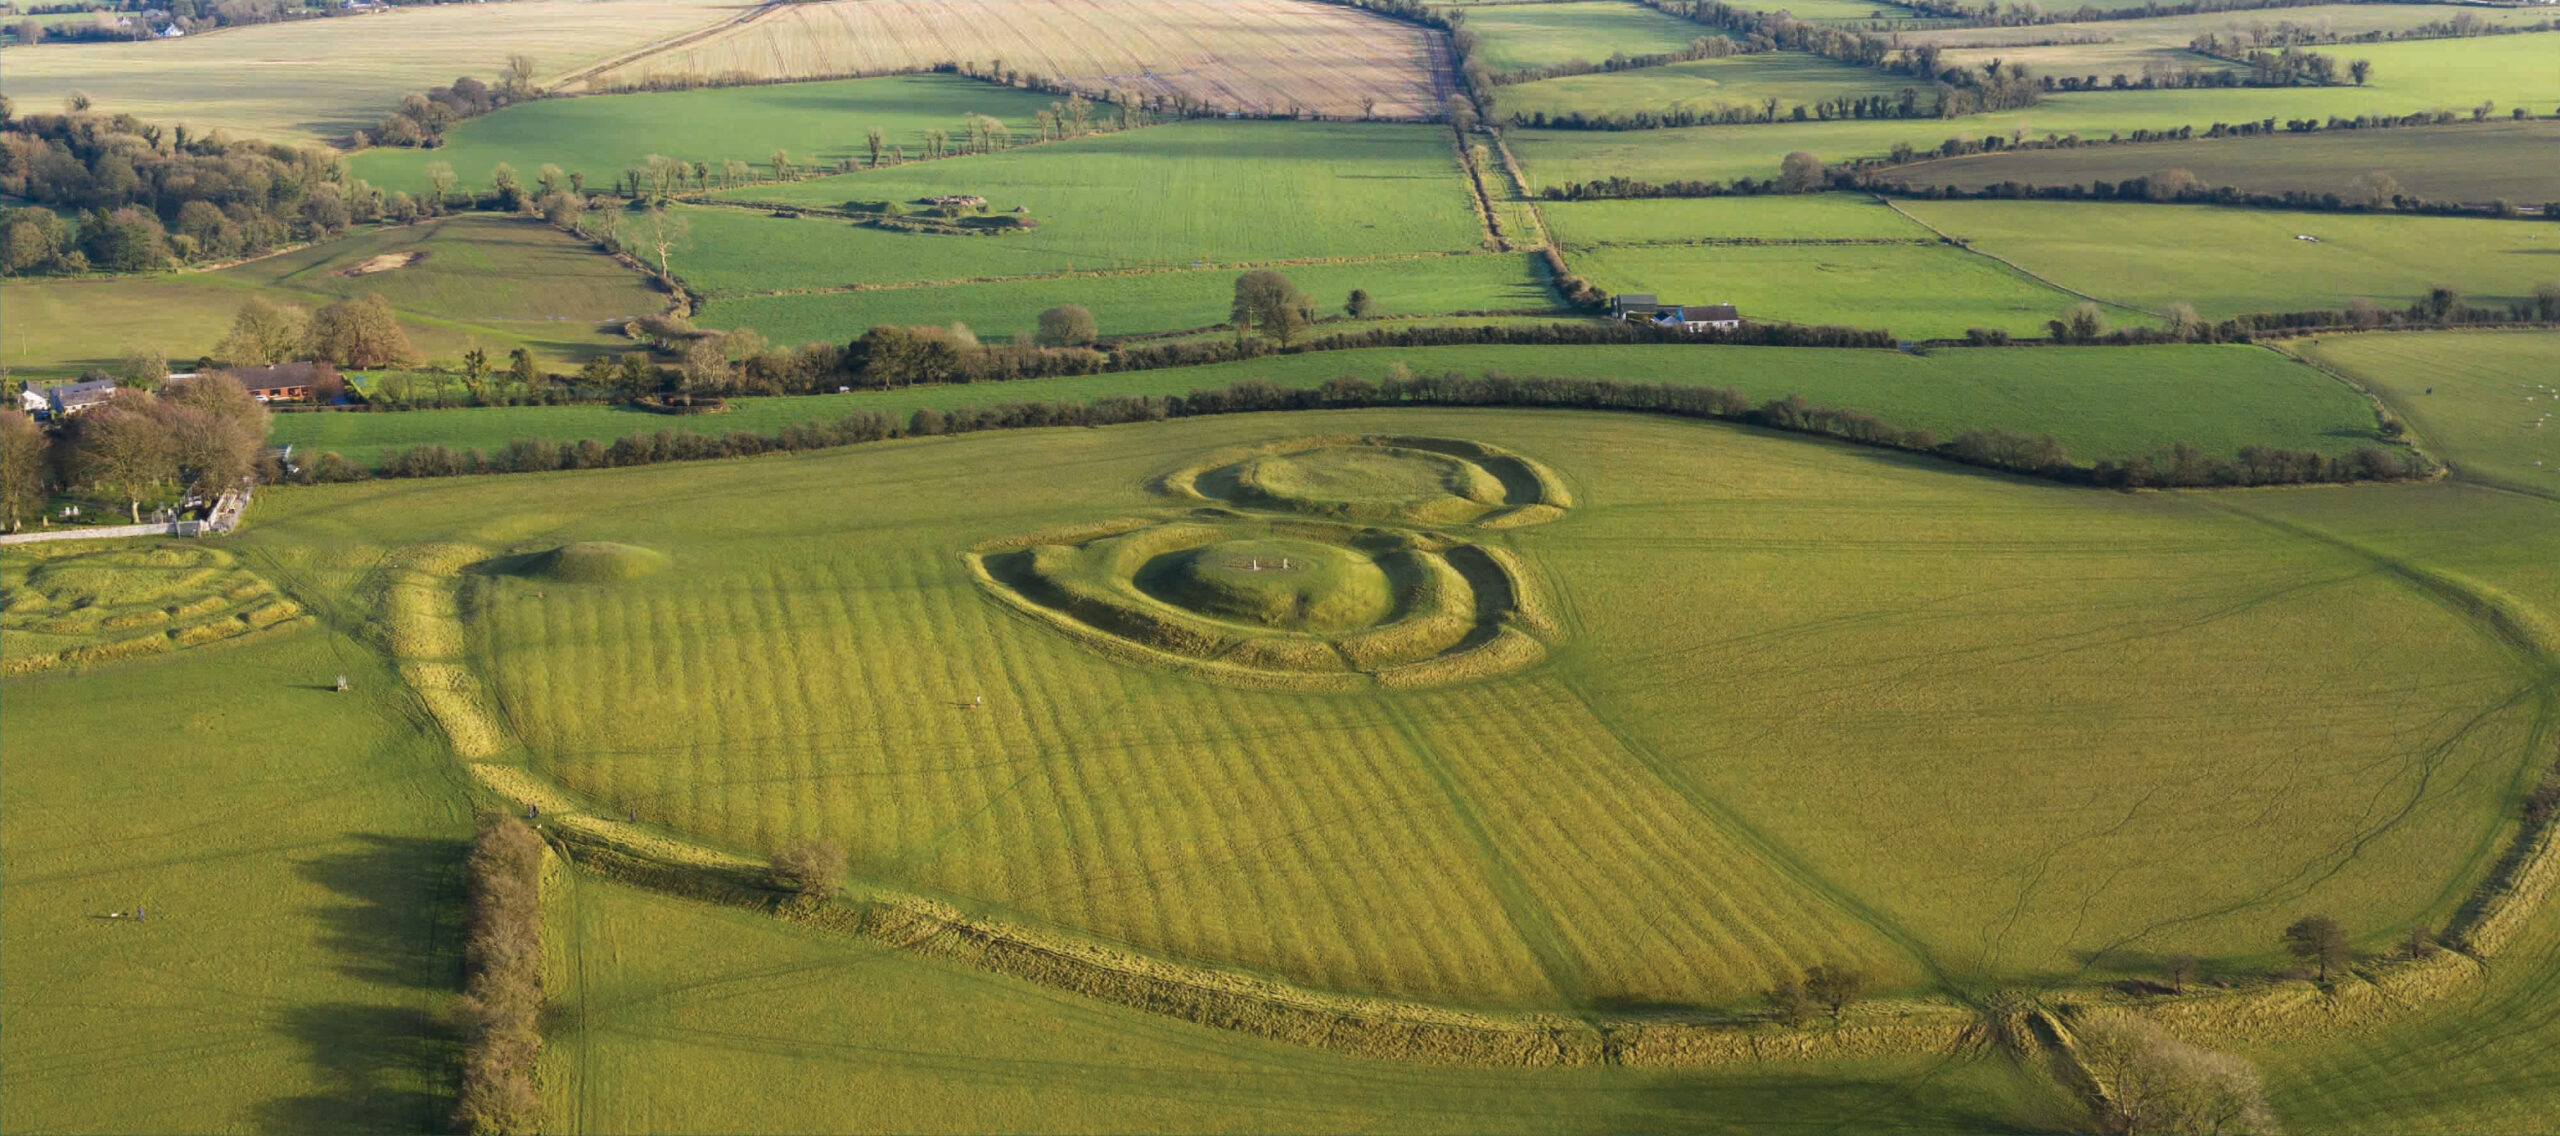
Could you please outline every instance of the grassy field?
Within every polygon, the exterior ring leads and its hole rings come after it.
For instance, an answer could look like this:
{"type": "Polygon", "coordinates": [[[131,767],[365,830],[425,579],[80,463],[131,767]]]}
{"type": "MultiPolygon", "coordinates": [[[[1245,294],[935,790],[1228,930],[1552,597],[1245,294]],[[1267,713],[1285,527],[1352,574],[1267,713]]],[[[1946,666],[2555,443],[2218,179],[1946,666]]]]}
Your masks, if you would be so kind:
{"type": "Polygon", "coordinates": [[[0,351],[13,375],[29,378],[71,377],[87,367],[114,368],[127,345],[155,346],[174,361],[189,362],[215,347],[245,299],[258,294],[310,309],[371,291],[392,301],[414,346],[432,360],[456,359],[474,343],[500,356],[520,345],[551,364],[571,363],[631,343],[618,333],[619,320],[660,312],[667,304],[640,275],[563,234],[531,221],[465,215],[411,226],[374,229],[214,272],[77,279],[13,279],[0,284],[0,299],[11,311],[0,351]],[[342,274],[375,256],[426,253],[409,267],[355,276],[342,274]]]}
{"type": "MultiPolygon", "coordinates": [[[[764,296],[715,301],[697,315],[702,327],[753,327],[775,342],[846,341],[879,324],[942,325],[961,321],[988,340],[1034,331],[1041,310],[1070,302],[1090,309],[1103,336],[1226,326],[1230,314],[1237,268],[1106,276],[1071,276],[943,287],[764,296]]],[[[1502,310],[1550,311],[1556,302],[1537,262],[1521,253],[1403,258],[1293,266],[1282,270],[1298,286],[1318,299],[1321,314],[1337,314],[1353,288],[1368,289],[1383,314],[1502,310]]]]}
{"type": "Polygon", "coordinates": [[[2457,477],[2547,497],[2560,498],[2560,420],[2560,333],[2451,333],[2330,337],[2301,344],[2300,353],[2373,389],[2413,425],[2426,445],[2453,468],[2457,477]]]}
{"type": "Polygon", "coordinates": [[[248,547],[328,550],[471,537],[509,547],[605,539],[658,547],[675,567],[608,587],[494,579],[479,606],[483,666],[537,768],[608,805],[749,850],[820,834],[851,847],[861,876],[1183,957],[1226,962],[1331,988],[1481,1005],[1720,1004],[1747,998],[1773,969],[1829,956],[1866,965],[1884,986],[2034,982],[2084,973],[2091,952],[2193,950],[2235,967],[2267,960],[2277,928],[2303,908],[2329,910],[2370,940],[2450,910],[2506,831],[2532,704],[2515,700],[2523,677],[2489,639],[2365,558],[2235,515],[2205,497],[2081,493],[1721,427],[1602,415],[1417,412],[1254,417],[892,444],[793,460],[280,493],[248,547]],[[1551,462],[1581,503],[1567,520],[1504,538],[1559,594],[1564,638],[1545,664],[1499,680],[1401,693],[1312,696],[1232,690],[1113,662],[982,602],[952,551],[975,541],[1150,509],[1145,480],[1185,454],[1294,434],[1368,430],[1475,437],[1551,462]],[[752,495],[779,505],[669,528],[670,511],[752,495]]]}
{"type": "Polygon", "coordinates": [[[2207,186],[2233,186],[2252,192],[2308,191],[2362,200],[2356,182],[2377,171],[2390,174],[2406,192],[2430,199],[2483,203],[2503,199],[2527,204],[2560,198],[2560,175],[2544,157],[2560,140],[2560,121],[2531,119],[2418,130],[2358,130],[2244,139],[2205,139],[2133,146],[2003,152],[1922,162],[1892,172],[1914,186],[1948,185],[1970,189],[2009,181],[2045,185],[2119,181],[2184,168],[2207,186]]]}
{"type": "Polygon", "coordinates": [[[1715,239],[1937,241],[1936,235],[1870,196],[1845,192],[1804,195],[1638,200],[1609,200],[1541,203],[1540,211],[1559,242],[1572,246],[1675,243],[1715,239]]]}
{"type": "Polygon", "coordinates": [[[517,436],[603,440],[661,429],[772,431],[788,423],[833,419],[863,409],[904,416],[915,410],[1043,400],[1082,402],[1115,395],[1171,395],[1255,379],[1309,388],[1338,375],[1379,378],[1396,362],[1419,374],[1486,371],[1732,386],[1759,400],[1798,394],[1816,403],[1861,408],[1900,425],[1952,436],[1977,425],[2030,434],[2052,432],[2081,459],[2156,452],[2182,440],[2220,454],[2251,443],[2338,452],[2375,441],[2372,415],[2361,398],[2309,368],[2285,363],[2273,353],[2247,348],[2052,349],[2035,351],[1942,352],[1926,357],[1883,352],[1662,346],[1546,348],[1486,347],[1364,350],[1305,354],[1210,366],[1050,380],[912,388],[885,392],[738,400],[731,414],[683,419],[599,406],[492,408],[385,414],[293,414],[275,420],[275,440],[371,463],[384,450],[429,443],[496,449],[517,436]]]}
{"type": "Polygon", "coordinates": [[[1498,103],[1504,116],[1543,114],[1552,117],[1577,112],[1589,115],[1625,115],[1640,111],[1712,111],[1727,107],[1753,108],[1755,115],[1765,99],[1777,99],[1784,116],[1790,107],[1844,97],[1892,96],[1907,88],[1920,90],[1924,107],[1934,100],[1928,85],[1804,53],[1772,52],[1693,61],[1617,72],[1571,76],[1505,87],[1498,103]]]}
{"type": "Polygon", "coordinates": [[[2068,1123],[2067,1105],[1996,1057],[1883,1059],[1856,1063],[1773,1062],[1725,1072],[1673,1073],[1619,1069],[1499,1070],[1419,1066],[1360,1060],[1177,1023],[857,941],[828,937],[753,915],[671,899],[589,877],[578,881],[558,928],[565,972],[575,976],[567,1027],[545,1053],[546,1114],[569,1131],[900,1132],[1062,1131],[1167,1132],[1727,1132],[1753,1128],[1837,1127],[1865,1132],[1979,1132],[2068,1123]],[[698,1092],[695,1072],[757,1084],[756,1092],[698,1092]]]}
{"type": "Polygon", "coordinates": [[[450,1108],[453,1044],[438,1018],[459,980],[459,855],[471,825],[443,748],[422,732],[401,682],[364,644],[309,629],[291,637],[79,672],[9,679],[0,698],[0,883],[11,897],[0,918],[0,1057],[10,1072],[0,1123],[13,1132],[322,1132],[439,1130],[450,1108]],[[351,676],[350,694],[328,692],[338,674],[351,676]],[[107,918],[142,907],[147,921],[107,918]]]}
{"type": "Polygon", "coordinates": [[[548,83],[575,68],[743,13],[749,6],[733,0],[528,0],[504,5],[414,6],[357,18],[300,20],[230,29],[173,40],[110,44],[50,44],[11,51],[0,88],[22,108],[52,111],[74,89],[91,93],[99,110],[243,136],[291,142],[335,141],[374,124],[406,95],[468,75],[492,82],[510,53],[528,53],[537,59],[537,82],[548,83]]]}
{"type": "MultiPolygon", "coordinates": [[[[1734,303],[1747,318],[1887,329],[1906,339],[1960,337],[1970,328],[2004,328],[2021,335],[2043,334],[2047,322],[2082,301],[1984,258],[1945,245],[1614,246],[1579,253],[1572,259],[1575,269],[1604,291],[1651,293],[1685,303],[1734,303]]],[[[2139,319],[2132,312],[2116,311],[2115,319],[2139,319]]]]}
{"type": "Polygon", "coordinates": [[[2560,32],[2487,38],[2356,45],[2355,56],[2371,59],[2376,70],[2369,86],[2077,92],[2049,95],[2036,107],[1951,120],[1857,120],[1786,125],[1782,128],[1703,127],[1648,132],[1512,131],[1509,141],[1537,186],[1617,175],[1659,181],[1681,178],[1772,177],[1785,153],[1803,149],[1831,161],[1888,154],[1897,141],[1926,152],[1948,139],[2019,133],[2036,138],[2076,135],[2092,138],[2190,126],[2201,134],[2213,124],[2443,110],[2464,113],[2486,100],[2501,114],[2520,104],[2541,115],[2560,102],[2560,79],[2541,63],[2560,45],[2560,32]]]}
{"type": "Polygon", "coordinates": [[[497,163],[512,164],[526,185],[545,162],[585,175],[589,187],[600,192],[652,153],[718,165],[732,159],[754,164],[759,176],[769,176],[772,151],[785,149],[794,163],[833,166],[841,159],[867,153],[866,130],[878,126],[892,144],[920,154],[925,131],[939,129],[961,136],[963,115],[978,113],[1002,119],[1019,137],[1030,133],[1032,113],[1053,101],[1046,96],[949,75],[915,75],[861,80],[542,100],[456,124],[437,149],[375,148],[349,157],[348,172],[385,187],[423,193],[429,185],[423,168],[438,161],[451,166],[462,186],[485,191],[497,163]]]}
{"type": "Polygon", "coordinates": [[[730,191],[722,196],[833,208],[857,200],[907,203],[934,194],[967,193],[987,197],[992,213],[1024,208],[1040,226],[1031,232],[993,236],[950,236],[882,231],[827,218],[790,222],[744,214],[695,212],[692,248],[675,260],[680,276],[715,295],[849,284],[1044,274],[1080,268],[1175,267],[1243,260],[1345,257],[1473,249],[1486,240],[1445,130],[1422,126],[1199,122],[1090,137],[1017,151],[730,191]]]}
{"type": "MultiPolygon", "coordinates": [[[[2406,31],[2422,25],[2446,23],[2453,17],[2437,5],[2376,3],[2312,5],[2273,12],[2223,11],[2140,19],[2048,24],[2020,27],[1942,28],[1908,33],[1909,41],[1942,46],[1948,63],[1976,66],[1995,57],[2027,65],[2034,74],[2108,77],[2120,71],[2138,80],[2146,63],[2157,61],[2202,70],[2228,69],[2231,65],[2187,50],[2193,40],[2208,33],[2245,40],[2253,29],[2284,23],[2347,35],[2406,31]]],[[[2485,26],[2513,26],[2545,23],[2549,16],[2524,7],[2483,7],[2471,15],[2485,26]]],[[[2397,45],[2351,44],[2314,45],[2311,49],[2343,59],[2366,57],[2368,51],[2397,45]]]]}
{"type": "Polygon", "coordinates": [[[1685,50],[1695,38],[1723,35],[1721,31],[1621,0],[1596,0],[1592,2],[1524,5],[1469,9],[1463,25],[1481,38],[1477,56],[1494,72],[1505,72],[1581,60],[1599,64],[1614,54],[1640,55],[1685,50]]]}
{"type": "Polygon", "coordinates": [[[2185,301],[2210,318],[2249,312],[2341,309],[2360,296],[2392,308],[2406,306],[2437,285],[2456,287],[2476,305],[2501,307],[2547,281],[2560,280],[2560,226],[2482,219],[2315,214],[2124,203],[1911,201],[1902,208],[1938,229],[2064,285],[2149,311],[2185,301]]]}
{"type": "Polygon", "coordinates": [[[723,33],[636,58],[591,76],[594,86],[627,85],[658,77],[748,75],[764,79],[800,79],[872,73],[952,62],[1000,63],[1008,70],[1071,82],[1096,90],[1191,98],[1229,110],[1278,113],[1295,106],[1331,116],[1431,117],[1452,88],[1446,43],[1425,29],[1339,6],[1295,0],[1139,0],[1099,5],[1060,0],[862,0],[777,6],[723,33]]]}

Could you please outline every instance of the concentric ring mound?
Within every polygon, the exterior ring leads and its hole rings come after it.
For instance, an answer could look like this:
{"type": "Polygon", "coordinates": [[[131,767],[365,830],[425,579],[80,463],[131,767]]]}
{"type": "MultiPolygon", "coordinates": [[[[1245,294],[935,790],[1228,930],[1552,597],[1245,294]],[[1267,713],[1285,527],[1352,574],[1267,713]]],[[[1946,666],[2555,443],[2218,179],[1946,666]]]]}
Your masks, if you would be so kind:
{"type": "Polygon", "coordinates": [[[1074,531],[1027,535],[981,545],[968,556],[979,583],[1010,605],[1109,655],[1251,687],[1345,691],[1374,683],[1403,689],[1513,672],[1541,660],[1554,626],[1543,616],[1539,589],[1508,551],[1421,532],[1205,510],[1164,522],[1135,519],[1074,531]]]}
{"type": "Polygon", "coordinates": [[[1507,450],[1470,440],[1410,436],[1344,435],[1307,437],[1221,451],[1163,477],[1159,488],[1178,499],[1247,509],[1283,511],[1336,519],[1407,525],[1509,528],[1555,520],[1573,503],[1560,478],[1538,462],[1507,450]]]}

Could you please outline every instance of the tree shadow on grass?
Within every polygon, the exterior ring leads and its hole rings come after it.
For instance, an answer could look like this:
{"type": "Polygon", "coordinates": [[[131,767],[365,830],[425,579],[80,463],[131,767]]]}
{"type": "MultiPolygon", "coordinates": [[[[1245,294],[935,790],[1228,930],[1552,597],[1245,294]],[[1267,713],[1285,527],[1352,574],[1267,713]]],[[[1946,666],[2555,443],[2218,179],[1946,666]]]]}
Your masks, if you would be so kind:
{"type": "Polygon", "coordinates": [[[338,971],[350,977],[399,988],[458,991],[461,979],[459,945],[464,899],[461,867],[470,845],[462,839],[399,837],[359,834],[360,848],[315,859],[300,866],[301,875],[331,890],[342,901],[311,913],[323,930],[323,944],[335,955],[338,971]]]}
{"type": "Polygon", "coordinates": [[[309,912],[340,974],[383,988],[379,1001],[296,1005],[284,1011],[275,1028],[301,1050],[321,1091],[263,1102],[256,1109],[259,1130],[282,1133],[335,1133],[438,1130],[445,1125],[459,1041],[433,1008],[461,985],[460,934],[464,916],[461,866],[470,845],[461,839],[358,834],[355,848],[318,857],[299,866],[302,876],[327,888],[335,900],[309,912]]]}
{"type": "Polygon", "coordinates": [[[1761,1070],[1722,1075],[1666,1077],[1642,1092],[1638,1115],[1612,1117],[1599,1129],[1614,1131],[1702,1132],[1779,1131],[1809,1133],[1931,1132],[2000,1133],[2044,1131],[2003,1110],[1999,1103],[1933,1075],[1909,1080],[1832,1075],[1774,1076],[1761,1070]]]}
{"type": "Polygon", "coordinates": [[[284,1035],[303,1047],[322,1087],[319,1092],[261,1102],[254,1111],[258,1131],[288,1134],[319,1134],[441,1131],[452,1104],[446,1087],[457,1050],[448,1030],[430,1014],[420,1010],[390,1006],[334,1003],[292,1008],[279,1025],[284,1035]]]}

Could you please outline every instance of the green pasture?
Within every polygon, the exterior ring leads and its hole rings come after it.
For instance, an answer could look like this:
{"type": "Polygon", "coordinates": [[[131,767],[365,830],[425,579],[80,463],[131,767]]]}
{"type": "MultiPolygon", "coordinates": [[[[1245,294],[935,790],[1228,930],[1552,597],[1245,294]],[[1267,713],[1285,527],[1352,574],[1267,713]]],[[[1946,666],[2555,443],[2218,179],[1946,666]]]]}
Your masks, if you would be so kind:
{"type": "MultiPolygon", "coordinates": [[[[775,342],[846,341],[877,325],[968,325],[984,339],[999,340],[1034,331],[1041,310],[1070,302],[1090,309],[1103,336],[1226,326],[1230,315],[1238,267],[1167,272],[1056,277],[939,287],[760,296],[714,301],[696,316],[701,327],[753,327],[775,342]]],[[[1367,289],[1386,315],[1464,311],[1552,310],[1557,305],[1537,263],[1522,253],[1416,257],[1287,266],[1280,270],[1319,302],[1319,315],[1339,315],[1351,289],[1367,289]]]]}
{"type": "Polygon", "coordinates": [[[2054,281],[2132,307],[2156,311],[2183,301],[2210,318],[2257,312],[2341,309],[2360,296],[2390,308],[2406,307],[2437,285],[2458,288],[2475,305],[2501,307],[2560,277],[2560,226],[2489,219],[2309,213],[2132,203],[1982,201],[1907,201],[1904,210],[1948,234],[2054,281]]]}
{"type": "Polygon", "coordinates": [[[836,283],[944,280],[1115,267],[1178,267],[1243,259],[1340,257],[1475,248],[1486,239],[1444,128],[1372,123],[1185,122],[1001,153],[723,192],[720,197],[836,209],[852,201],[903,203],[942,193],[983,195],[994,214],[1025,208],[1038,229],[999,236],[938,236],[851,228],[840,220],[753,234],[736,218],[710,222],[719,239],[697,233],[694,274],[710,271],[713,290],[771,290],[836,283]]]}
{"type": "Polygon", "coordinates": [[[1735,8],[1754,11],[1783,12],[1810,23],[1856,25],[1882,21],[1899,24],[1913,20],[1917,16],[1914,10],[1890,3],[1870,2],[1866,0],[1739,0],[1731,5],[1735,8]]]}
{"type": "Polygon", "coordinates": [[[2331,336],[2297,345],[2298,352],[2371,388],[2414,427],[2423,444],[2452,467],[2457,477],[2547,497],[2560,498],[2560,333],[2450,333],[2331,336]]]}
{"type": "Polygon", "coordinates": [[[867,79],[548,99],[511,107],[450,127],[443,146],[430,150],[378,147],[348,157],[348,172],[378,185],[419,193],[431,188],[423,169],[431,161],[449,164],[460,186],[486,192],[496,164],[510,163],[527,186],[543,163],[584,175],[591,190],[602,191],[651,153],[711,164],[715,173],[725,159],[749,162],[760,177],[771,177],[770,155],[783,148],[795,164],[828,166],[858,155],[868,159],[867,131],[876,126],[910,155],[919,154],[928,129],[966,137],[963,115],[986,114],[1000,119],[1019,136],[1029,135],[1032,113],[1056,101],[1045,95],[952,75],[926,74],[867,79]]]}
{"type": "Polygon", "coordinates": [[[477,658],[536,769],[609,806],[747,851],[820,836],[852,848],[858,876],[1187,958],[1221,961],[1327,988],[1475,1005],[1735,1004],[1783,967],[1845,957],[1893,988],[2060,980],[2186,949],[2233,969],[2267,964],[2277,929],[2305,908],[2331,912],[2376,946],[2410,921],[2446,916],[2507,834],[2536,712],[2497,641],[2362,555],[2233,513],[2211,495],[2090,493],[1711,424],[1592,414],[1411,411],[1261,416],[892,443],[801,457],[566,475],[384,483],[278,493],[244,544],[351,562],[352,550],[468,538],[500,551],[598,539],[658,548],[672,568],[608,586],[494,579],[475,606],[477,658]],[[1146,481],[1193,454],[1279,436],[1369,431],[1478,438],[1551,463],[1580,502],[1565,520],[1500,538],[1554,588],[1564,632],[1548,662],[1500,679],[1413,692],[1313,696],[1231,689],[1112,660],[983,600],[955,551],[981,540],[1164,509],[1146,481]]]}
{"type": "Polygon", "coordinates": [[[1656,181],[1774,176],[1785,153],[1803,149],[1831,161],[1886,155],[1898,141],[1925,152],[1951,138],[2079,136],[2092,139],[2187,126],[2202,134],[2215,124],[2382,113],[2395,115],[2442,110],[2466,117],[2484,100],[2502,117],[2517,105],[2543,116],[2560,104],[2560,74],[2543,65],[2560,46],[2560,32],[2354,46],[2354,55],[2374,62],[2374,77],[2369,86],[2069,92],[2047,95],[2036,107],[1953,119],[1856,120],[1744,127],[1702,127],[1640,132],[1513,130],[1506,135],[1535,186],[1622,176],[1656,181]]]}
{"type": "MultiPolygon", "coordinates": [[[[1652,293],[1671,303],[1734,303],[1745,318],[1890,330],[1903,339],[1958,338],[1971,328],[2002,328],[2019,335],[2044,335],[2047,323],[2082,301],[1988,259],[1946,245],[1619,246],[1598,248],[1573,256],[1574,269],[1607,293],[1652,293]]],[[[2139,319],[2133,312],[2114,311],[2116,320],[2139,319]]]]}
{"type": "Polygon", "coordinates": [[[1640,55],[1681,51],[1697,38],[1724,35],[1721,30],[1681,19],[1638,4],[1618,0],[1467,8],[1463,26],[1481,37],[1477,57],[1497,73],[1582,60],[1597,64],[1616,54],[1640,55]]]}
{"type": "Polygon", "coordinates": [[[1515,115],[1631,115],[1638,112],[1688,111],[1707,112],[1735,106],[1761,114],[1765,100],[1776,99],[1781,117],[1791,113],[1789,108],[1845,97],[1895,96],[1904,89],[1917,89],[1923,107],[1934,105],[1936,97],[1929,84],[1800,52],[1770,52],[1691,61],[1616,72],[1569,76],[1503,87],[1497,103],[1506,120],[1515,115]]]}
{"type": "Polygon", "coordinates": [[[0,1123],[10,1131],[219,1133],[437,1131],[450,1110],[454,1045],[440,1017],[459,982],[460,856],[472,826],[443,746],[421,730],[405,687],[366,644],[308,628],[280,639],[5,682],[0,694],[0,883],[10,896],[0,918],[0,1058],[9,1070],[0,1123]],[[353,690],[329,690],[343,673],[353,690]]]}
{"type": "Polygon", "coordinates": [[[2256,138],[2202,139],[2152,144],[2002,152],[1920,162],[1892,172],[1913,186],[1945,185],[1969,189],[2006,182],[2058,185],[2127,180],[2182,168],[2206,186],[2233,186],[2247,191],[2333,193],[2348,201],[2363,201],[2362,179],[2377,172],[2387,174],[2407,193],[2428,199],[2483,203],[2503,200],[2531,204],[2560,198],[2560,170],[2547,156],[2560,142],[2560,120],[2538,119],[2421,129],[2330,131],[2256,138]]]}
{"type": "Polygon", "coordinates": [[[543,1076],[547,1122],[571,1131],[900,1132],[1069,1131],[1160,1132],[1712,1132],[1825,1125],[1875,1132],[1976,1132],[2069,1122],[2069,1108],[2050,1087],[1996,1058],[1884,1058],[1853,1062],[1782,1062],[1695,1072],[1598,1069],[1500,1070],[1369,1061],[1182,1023],[935,960],[579,875],[555,908],[555,972],[563,975],[564,1020],[546,1048],[543,1076]],[[757,1086],[752,1092],[701,1092],[704,1077],[757,1086]]]}
{"type": "Polygon", "coordinates": [[[1837,240],[1937,242],[1935,234],[1869,195],[1845,193],[1698,198],[1545,202],[1538,207],[1557,241],[1570,247],[1622,244],[1639,245],[1725,240],[1801,241],[1837,240]]]}
{"type": "MultiPolygon", "coordinates": [[[[2133,19],[2113,19],[2013,27],[1941,28],[1910,34],[1912,42],[1940,45],[1950,61],[1974,65],[1994,57],[2025,63],[2033,73],[2080,76],[2100,60],[2119,60],[2137,80],[2145,58],[2200,68],[2222,69],[2228,65],[2187,50],[2192,40],[2209,33],[2245,42],[2252,30],[2282,23],[2346,36],[2408,32],[2422,25],[2449,23],[2455,14],[2438,5],[2411,3],[2318,4],[2271,11],[2239,9],[2133,19]]],[[[2481,25],[2510,27],[2548,22],[2550,16],[2529,6],[2482,6],[2470,11],[2471,20],[2481,25]]],[[[2346,59],[2359,57],[2375,43],[2311,44],[2309,49],[2346,59]]]]}
{"type": "Polygon", "coordinates": [[[31,378],[71,377],[90,367],[115,368],[126,346],[156,347],[174,362],[189,362],[217,346],[244,300],[255,294],[310,309],[372,292],[391,301],[415,347],[432,360],[455,360],[473,344],[500,356],[521,345],[546,362],[566,365],[631,343],[618,333],[620,321],[662,311],[667,301],[637,273],[569,236],[530,220],[466,214],[407,226],[366,229],[332,240],[212,272],[65,279],[15,278],[0,283],[0,302],[9,312],[0,336],[0,355],[13,375],[31,378]],[[405,267],[353,276],[344,273],[378,256],[400,256],[424,252],[425,257],[405,267]]]}
{"type": "Polygon", "coordinates": [[[2232,347],[2069,348],[1938,352],[1928,356],[1862,351],[1647,346],[1387,348],[1301,354],[1200,367],[1031,381],[934,386],[844,394],[734,400],[732,413],[673,418],[605,406],[486,408],[370,414],[282,414],[274,420],[274,440],[371,464],[385,451],[428,443],[495,450],[515,437],[604,440],[661,429],[770,432],[790,423],[831,420],[862,409],[904,416],[919,408],[949,409],[1020,401],[1086,402],[1119,395],[1177,395],[1252,379],[1308,388],[1340,375],[1376,380],[1398,362],[1417,374],[1490,372],[1736,387],[1756,400],[1799,395],[1814,403],[1862,409],[1901,426],[1953,436],[1977,425],[2026,434],[2054,433],[2079,460],[2156,453],[2182,441],[2219,455],[2253,443],[2337,453],[2376,441],[2372,413],[2361,398],[2313,370],[2259,349],[2232,347]]]}

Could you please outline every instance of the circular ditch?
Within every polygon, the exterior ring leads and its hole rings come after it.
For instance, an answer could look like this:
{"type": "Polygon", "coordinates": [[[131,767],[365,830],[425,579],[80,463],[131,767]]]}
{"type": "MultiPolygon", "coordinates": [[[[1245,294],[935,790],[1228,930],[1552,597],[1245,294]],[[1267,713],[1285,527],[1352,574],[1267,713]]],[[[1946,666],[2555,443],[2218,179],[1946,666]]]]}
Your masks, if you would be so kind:
{"type": "Polygon", "coordinates": [[[1218,452],[1163,477],[1159,486],[1172,497],[1242,509],[1282,511],[1336,519],[1406,525],[1505,528],[1554,520],[1571,506],[1570,494],[1551,470],[1524,456],[1484,443],[1448,438],[1364,435],[1307,437],[1218,452]]]}

